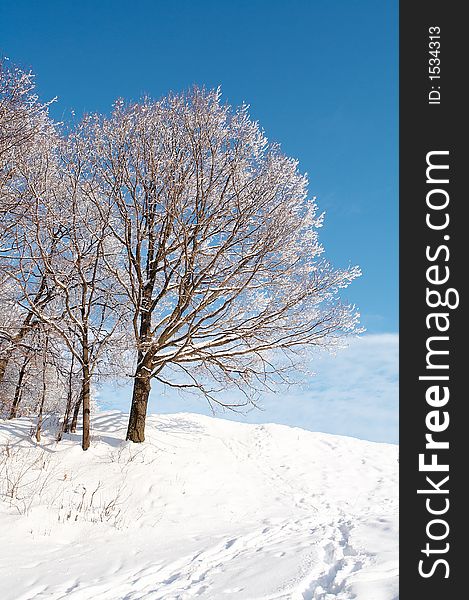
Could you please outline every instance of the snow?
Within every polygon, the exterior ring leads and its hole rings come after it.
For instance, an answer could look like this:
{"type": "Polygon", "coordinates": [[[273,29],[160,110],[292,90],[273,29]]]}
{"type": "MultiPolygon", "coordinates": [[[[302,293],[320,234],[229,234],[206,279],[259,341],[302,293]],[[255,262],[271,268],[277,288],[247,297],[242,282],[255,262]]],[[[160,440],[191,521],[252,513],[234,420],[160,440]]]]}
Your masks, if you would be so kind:
{"type": "Polygon", "coordinates": [[[79,447],[79,435],[70,434],[58,445],[46,431],[39,445],[30,436],[30,422],[24,418],[0,424],[0,475],[1,479],[0,522],[0,597],[4,600],[94,600],[183,600],[188,599],[235,600],[397,600],[397,505],[398,447],[278,425],[252,425],[192,414],[150,415],[144,444],[124,443],[127,415],[113,410],[94,415],[92,447],[85,453],[79,447]]]}

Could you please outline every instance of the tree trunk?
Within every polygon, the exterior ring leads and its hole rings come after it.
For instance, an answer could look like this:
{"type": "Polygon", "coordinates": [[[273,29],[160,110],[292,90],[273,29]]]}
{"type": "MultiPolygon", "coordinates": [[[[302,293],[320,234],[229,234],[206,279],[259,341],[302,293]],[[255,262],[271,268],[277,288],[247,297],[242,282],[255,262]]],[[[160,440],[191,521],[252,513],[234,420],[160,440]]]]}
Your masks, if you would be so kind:
{"type": "Polygon", "coordinates": [[[76,433],[77,424],[79,412],[81,407],[82,399],[82,393],[80,393],[80,395],[78,399],[75,404],[72,419],[70,426],[70,432],[72,433],[76,433]]]}
{"type": "Polygon", "coordinates": [[[13,419],[17,417],[18,407],[20,403],[22,394],[22,384],[29,359],[26,359],[22,365],[19,373],[17,385],[15,391],[14,399],[12,404],[10,412],[9,419],[13,419]]]}
{"type": "Polygon", "coordinates": [[[87,329],[85,328],[83,348],[83,366],[82,371],[83,375],[82,390],[83,415],[82,432],[82,448],[85,452],[89,448],[90,444],[90,377],[89,356],[89,352],[87,334],[87,329]]]}
{"type": "Polygon", "coordinates": [[[151,304],[151,288],[147,288],[145,292],[144,305],[147,309],[142,314],[139,334],[141,349],[138,354],[137,366],[134,381],[132,402],[126,439],[136,443],[144,442],[145,438],[144,434],[148,401],[151,388],[152,355],[151,346],[151,312],[149,308],[151,304]]]}
{"type": "Polygon", "coordinates": [[[140,369],[136,374],[134,381],[133,394],[128,429],[126,439],[138,443],[142,442],[146,439],[144,435],[148,400],[151,388],[151,380],[149,376],[149,372],[144,369],[140,369]]]}
{"type": "Polygon", "coordinates": [[[44,397],[41,400],[38,417],[37,425],[35,435],[36,441],[39,442],[41,441],[41,432],[43,419],[43,415],[44,397]]]}
{"type": "MultiPolygon", "coordinates": [[[[90,386],[89,373],[84,375],[83,388],[83,420],[82,443],[82,447],[85,451],[89,448],[90,444],[90,386]]],[[[85,368],[84,371],[88,371],[85,368]]]]}
{"type": "Polygon", "coordinates": [[[74,354],[72,354],[68,380],[67,401],[62,426],[59,430],[57,437],[57,441],[61,441],[63,433],[68,433],[70,429],[70,415],[72,411],[73,389],[73,376],[74,358],[74,354]]]}
{"type": "Polygon", "coordinates": [[[48,338],[46,338],[44,350],[43,366],[42,379],[42,392],[39,412],[38,417],[38,421],[36,431],[36,441],[39,442],[41,441],[41,433],[43,418],[43,410],[47,392],[47,376],[46,372],[47,362],[48,338]]]}
{"type": "Polygon", "coordinates": [[[72,404],[72,398],[68,395],[67,402],[65,412],[63,418],[62,424],[57,434],[57,441],[61,441],[64,433],[69,433],[69,423],[72,404]]]}

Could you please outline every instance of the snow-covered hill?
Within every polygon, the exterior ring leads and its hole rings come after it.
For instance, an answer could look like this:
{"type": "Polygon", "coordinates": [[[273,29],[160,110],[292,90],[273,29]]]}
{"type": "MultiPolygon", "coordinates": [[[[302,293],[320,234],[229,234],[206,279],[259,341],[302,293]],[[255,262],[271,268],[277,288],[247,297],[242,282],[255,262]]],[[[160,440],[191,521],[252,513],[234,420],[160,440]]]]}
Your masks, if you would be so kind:
{"type": "Polygon", "coordinates": [[[277,425],[249,425],[191,414],[181,414],[149,417],[146,444],[136,445],[123,441],[127,416],[119,412],[105,412],[95,417],[92,447],[83,454],[75,435],[70,435],[58,445],[47,434],[38,446],[29,436],[29,421],[21,419],[0,424],[1,455],[0,548],[0,597],[4,600],[141,600],[185,599],[230,600],[330,599],[397,600],[397,446],[373,443],[277,425]]]}

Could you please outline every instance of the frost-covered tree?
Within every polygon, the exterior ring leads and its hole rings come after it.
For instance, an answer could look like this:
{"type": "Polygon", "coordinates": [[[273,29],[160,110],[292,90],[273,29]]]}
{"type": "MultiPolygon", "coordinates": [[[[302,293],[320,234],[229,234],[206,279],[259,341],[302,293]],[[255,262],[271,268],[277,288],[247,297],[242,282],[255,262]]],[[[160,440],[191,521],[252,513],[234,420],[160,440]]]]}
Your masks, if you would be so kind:
{"type": "Polygon", "coordinates": [[[34,93],[34,75],[2,61],[0,69],[0,407],[2,416],[12,418],[22,415],[38,415],[36,436],[39,437],[44,414],[64,415],[61,432],[76,429],[79,408],[83,406],[83,448],[88,449],[90,438],[91,381],[115,371],[111,363],[123,349],[120,322],[116,308],[119,304],[118,292],[105,268],[104,254],[108,265],[114,264],[108,229],[109,201],[96,195],[93,171],[87,158],[89,142],[84,123],[66,135],[48,116],[48,104],[42,104],[34,93]]]}
{"type": "Polygon", "coordinates": [[[247,403],[252,399],[252,390],[283,379],[296,364],[300,349],[314,346],[332,347],[340,337],[357,331],[357,315],[353,306],[342,304],[337,294],[359,275],[358,267],[336,270],[324,258],[317,231],[322,223],[315,201],[308,198],[306,176],[299,172],[297,161],[283,155],[278,145],[269,143],[257,123],[250,119],[246,105],[235,111],[221,102],[219,92],[195,88],[187,94],[171,95],[157,102],[148,100],[134,104],[117,103],[110,118],[95,119],[93,159],[101,181],[101,192],[111,203],[110,228],[119,248],[121,266],[112,270],[117,284],[128,300],[137,354],[133,393],[127,439],[142,443],[152,378],[175,388],[199,390],[212,402],[225,403],[217,392],[234,385],[245,393],[247,403]]]}
{"type": "Polygon", "coordinates": [[[15,180],[18,175],[17,167],[24,158],[32,153],[43,135],[49,135],[51,123],[48,113],[48,107],[51,103],[41,103],[35,93],[34,73],[23,70],[15,65],[10,66],[6,60],[0,59],[0,196],[2,200],[1,210],[4,217],[7,206],[7,200],[10,195],[11,206],[18,205],[16,194],[9,195],[9,187],[12,183],[14,191],[15,180]]]}
{"type": "Polygon", "coordinates": [[[67,135],[60,133],[35,95],[32,75],[0,64],[0,404],[3,415],[38,414],[36,434],[39,439],[44,410],[63,415],[62,431],[75,428],[79,408],[83,406],[83,449],[89,447],[91,380],[111,375],[131,343],[135,356],[133,393],[127,439],[143,442],[148,399],[153,379],[176,388],[202,392],[210,402],[230,406],[219,393],[231,385],[245,393],[246,403],[255,401],[255,392],[285,380],[301,359],[301,350],[314,346],[332,348],[340,338],[358,331],[355,307],[340,303],[339,292],[360,274],[357,267],[337,271],[326,261],[316,232],[323,222],[307,192],[307,178],[299,172],[297,162],[283,155],[278,145],[269,143],[244,106],[235,111],[220,102],[220,92],[194,89],[190,93],[128,105],[118,101],[110,118],[88,117],[67,135]]]}
{"type": "Polygon", "coordinates": [[[40,439],[42,425],[46,418],[52,418],[56,421],[59,414],[64,414],[66,399],[66,374],[70,371],[64,347],[60,339],[47,327],[40,325],[31,329],[25,339],[22,347],[17,348],[10,358],[1,386],[2,393],[0,405],[0,417],[10,419],[26,416],[33,419],[37,419],[35,429],[36,439],[40,439]]]}
{"type": "MultiPolygon", "coordinates": [[[[23,224],[24,238],[19,245],[23,250],[19,260],[19,275],[16,281],[22,290],[25,303],[36,319],[61,339],[70,358],[70,379],[78,366],[81,384],[79,397],[74,406],[74,421],[80,404],[83,408],[83,450],[89,449],[90,440],[91,378],[105,372],[105,351],[110,344],[118,344],[122,338],[119,293],[106,266],[113,264],[113,252],[109,227],[109,202],[101,195],[96,183],[93,169],[88,159],[89,153],[88,140],[83,127],[78,127],[58,143],[47,179],[47,188],[40,193],[32,188],[31,219],[23,224]],[[53,291],[51,300],[46,303],[38,302],[36,293],[29,291],[28,278],[31,273],[43,272],[47,288],[53,291]]],[[[64,419],[65,430],[70,419],[72,386],[69,381],[69,391],[64,419]]]]}
{"type": "MultiPolygon", "coordinates": [[[[19,352],[30,353],[26,340],[38,323],[34,315],[23,303],[24,296],[18,282],[18,258],[22,253],[21,243],[24,223],[29,221],[33,199],[30,188],[43,189],[50,155],[56,136],[55,128],[48,114],[48,104],[41,103],[34,91],[34,75],[14,66],[9,67],[7,61],[0,61],[0,288],[0,398],[2,402],[6,401],[2,384],[10,359],[19,352]]],[[[43,271],[28,274],[29,294],[35,295],[37,303],[46,303],[50,298],[43,271]]]]}

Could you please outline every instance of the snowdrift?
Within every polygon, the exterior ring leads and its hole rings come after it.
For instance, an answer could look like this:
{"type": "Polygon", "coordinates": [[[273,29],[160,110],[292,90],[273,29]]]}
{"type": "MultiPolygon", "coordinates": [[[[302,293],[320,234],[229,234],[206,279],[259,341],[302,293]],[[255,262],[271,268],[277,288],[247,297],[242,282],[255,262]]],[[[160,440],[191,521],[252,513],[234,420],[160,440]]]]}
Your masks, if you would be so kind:
{"type": "Polygon", "coordinates": [[[58,444],[46,431],[40,445],[31,439],[28,419],[0,423],[0,532],[1,542],[0,597],[4,600],[97,600],[183,600],[193,598],[216,600],[333,600],[397,600],[397,573],[397,447],[277,425],[250,425],[192,414],[149,416],[146,443],[138,445],[123,441],[128,416],[112,410],[94,417],[91,448],[84,454],[79,445],[79,436],[71,434],[58,444]]]}

